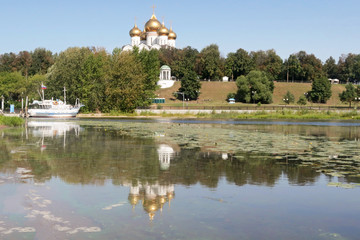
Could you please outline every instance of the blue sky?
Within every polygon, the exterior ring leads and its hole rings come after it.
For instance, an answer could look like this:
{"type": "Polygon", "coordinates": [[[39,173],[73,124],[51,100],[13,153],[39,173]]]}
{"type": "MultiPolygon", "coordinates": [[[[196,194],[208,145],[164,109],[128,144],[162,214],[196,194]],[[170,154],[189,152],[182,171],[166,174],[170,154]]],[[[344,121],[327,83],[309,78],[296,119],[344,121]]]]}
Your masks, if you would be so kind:
{"type": "Polygon", "coordinates": [[[155,13],[160,22],[164,16],[166,26],[172,21],[174,30],[178,36],[176,44],[180,48],[191,46],[199,50],[213,43],[218,44],[222,57],[241,48],[251,51],[274,49],[283,60],[291,54],[302,50],[314,54],[323,61],[332,56],[337,60],[341,54],[353,53],[360,54],[360,1],[356,0],[226,0],[219,1],[211,0],[179,0],[175,1],[167,0],[134,0],[130,1],[116,0],[64,0],[60,1],[50,0],[0,0],[1,17],[0,26],[0,53],[17,52],[24,50],[31,51],[38,47],[42,47],[54,52],[60,52],[74,46],[89,46],[104,47],[109,53],[115,48],[130,43],[129,30],[133,27],[135,16],[140,29],[151,16],[152,10],[151,5],[156,5],[155,13]]]}

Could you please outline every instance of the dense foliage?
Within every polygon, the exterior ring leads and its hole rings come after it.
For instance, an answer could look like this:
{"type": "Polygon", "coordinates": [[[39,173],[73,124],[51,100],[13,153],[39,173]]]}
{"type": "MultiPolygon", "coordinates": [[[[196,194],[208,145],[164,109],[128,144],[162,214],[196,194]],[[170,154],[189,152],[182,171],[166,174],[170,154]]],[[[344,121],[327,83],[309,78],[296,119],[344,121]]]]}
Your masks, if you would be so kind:
{"type": "Polygon", "coordinates": [[[272,95],[274,87],[273,82],[269,80],[266,73],[261,71],[252,71],[246,76],[240,76],[236,81],[238,89],[236,96],[236,101],[247,103],[272,103],[272,95]]]}
{"type": "Polygon", "coordinates": [[[23,124],[24,123],[24,119],[23,119],[19,117],[12,117],[4,116],[0,115],[0,127],[1,125],[12,126],[19,126],[23,124]]]}
{"type": "Polygon", "coordinates": [[[283,102],[287,104],[293,103],[295,102],[295,98],[293,94],[289,91],[287,91],[287,92],[283,97],[283,102]]]}
{"type": "MultiPolygon", "coordinates": [[[[110,54],[100,48],[78,47],[70,48],[57,54],[43,48],[38,48],[33,51],[22,51],[18,53],[5,53],[0,55],[0,96],[4,96],[7,106],[14,103],[18,108],[21,99],[28,96],[30,100],[39,98],[42,82],[46,85],[45,97],[63,99],[63,87],[67,88],[67,101],[73,104],[78,97],[85,106],[84,111],[99,111],[106,112],[117,110],[132,112],[136,107],[147,107],[150,103],[150,99],[155,97],[154,93],[157,88],[156,83],[159,77],[159,67],[164,64],[171,66],[172,76],[181,81],[181,87],[178,91],[183,92],[188,99],[197,99],[200,93],[200,80],[217,81],[227,75],[232,81],[245,82],[249,79],[253,79],[253,75],[247,76],[254,71],[261,71],[270,85],[264,88],[269,88],[271,93],[273,89],[273,81],[300,81],[313,82],[313,88],[306,97],[311,101],[325,103],[331,94],[326,78],[339,79],[341,83],[358,83],[360,79],[360,54],[352,54],[342,55],[337,62],[332,56],[323,63],[313,54],[309,54],[304,51],[292,54],[286,59],[282,60],[273,49],[265,51],[260,50],[248,52],[241,48],[234,52],[230,52],[225,58],[221,56],[219,48],[216,44],[212,44],[199,51],[188,46],[182,49],[164,48],[159,50],[143,51],[136,49],[128,55],[117,48],[110,54]],[[129,101],[124,102],[125,95],[129,101]]],[[[272,102],[265,91],[259,95],[263,86],[256,84],[250,87],[245,86],[240,87],[241,91],[236,95],[244,102],[272,102]]],[[[341,97],[351,104],[344,93],[341,97]]]]}
{"type": "Polygon", "coordinates": [[[301,95],[298,100],[297,103],[299,105],[306,105],[307,104],[307,100],[305,96],[303,95],[301,95]]]}
{"type": "Polygon", "coordinates": [[[331,84],[327,78],[325,77],[320,77],[322,78],[315,79],[312,84],[312,90],[308,92],[308,97],[311,102],[318,103],[326,103],[330,98],[332,94],[331,89],[331,84]]]}
{"type": "Polygon", "coordinates": [[[351,103],[359,99],[357,98],[360,97],[360,95],[358,95],[358,93],[360,89],[359,85],[357,88],[357,89],[353,86],[354,85],[350,83],[345,86],[346,89],[343,92],[339,94],[339,97],[342,102],[346,102],[350,104],[349,105],[351,108],[351,103]]]}

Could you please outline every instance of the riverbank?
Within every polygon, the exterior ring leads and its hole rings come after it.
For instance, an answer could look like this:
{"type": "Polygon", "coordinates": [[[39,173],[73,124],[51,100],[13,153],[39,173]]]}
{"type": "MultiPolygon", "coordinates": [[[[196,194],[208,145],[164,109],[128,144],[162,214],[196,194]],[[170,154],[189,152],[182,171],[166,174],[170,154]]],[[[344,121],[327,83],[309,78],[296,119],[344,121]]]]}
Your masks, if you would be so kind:
{"type": "Polygon", "coordinates": [[[12,117],[4,116],[0,116],[0,129],[5,127],[6,126],[19,126],[23,124],[24,122],[24,120],[22,118],[18,117],[12,117]]]}
{"type": "Polygon", "coordinates": [[[263,110],[259,111],[255,110],[241,110],[235,111],[225,110],[160,110],[138,110],[133,113],[123,113],[119,112],[105,113],[100,113],[78,114],[78,118],[159,118],[163,117],[170,118],[190,118],[213,119],[266,119],[273,120],[280,119],[309,120],[360,120],[360,112],[357,110],[338,111],[338,110],[331,111],[329,110],[325,111],[311,110],[278,110],[274,111],[270,110],[263,110]]]}

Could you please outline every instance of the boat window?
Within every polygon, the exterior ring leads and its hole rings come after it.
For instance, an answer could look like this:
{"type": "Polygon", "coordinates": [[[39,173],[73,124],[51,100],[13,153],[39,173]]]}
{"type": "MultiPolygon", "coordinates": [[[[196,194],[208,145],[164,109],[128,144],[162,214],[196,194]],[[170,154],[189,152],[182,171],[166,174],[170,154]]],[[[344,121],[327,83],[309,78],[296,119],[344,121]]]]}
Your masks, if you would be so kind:
{"type": "Polygon", "coordinates": [[[30,106],[29,104],[29,109],[39,109],[40,108],[39,104],[31,104],[30,106]]]}

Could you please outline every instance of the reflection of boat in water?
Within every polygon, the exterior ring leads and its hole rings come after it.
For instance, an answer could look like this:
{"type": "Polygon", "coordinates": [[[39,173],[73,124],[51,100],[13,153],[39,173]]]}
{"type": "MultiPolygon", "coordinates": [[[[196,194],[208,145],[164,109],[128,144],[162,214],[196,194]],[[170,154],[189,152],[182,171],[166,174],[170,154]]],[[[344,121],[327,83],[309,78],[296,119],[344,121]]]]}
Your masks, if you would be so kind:
{"type": "Polygon", "coordinates": [[[39,144],[41,145],[40,149],[42,151],[46,149],[46,144],[44,143],[44,139],[47,138],[56,138],[60,136],[63,136],[63,145],[65,148],[66,144],[66,136],[68,132],[74,131],[74,132],[77,137],[82,129],[79,125],[73,122],[51,121],[29,121],[27,124],[27,130],[31,130],[30,131],[34,137],[39,137],[40,139],[39,144]]]}
{"type": "Polygon", "coordinates": [[[32,104],[29,105],[28,113],[30,117],[44,117],[57,118],[76,117],[77,114],[82,106],[85,106],[80,103],[79,99],[76,99],[76,102],[74,106],[69,104],[66,104],[66,90],[64,86],[64,101],[50,99],[52,100],[45,100],[44,97],[44,92],[42,92],[42,101],[34,100],[32,104]]]}
{"type": "Polygon", "coordinates": [[[38,137],[48,137],[65,136],[67,132],[74,130],[76,135],[81,131],[81,127],[77,124],[72,122],[66,122],[46,121],[29,121],[27,125],[29,129],[31,129],[33,136],[38,137]]]}

